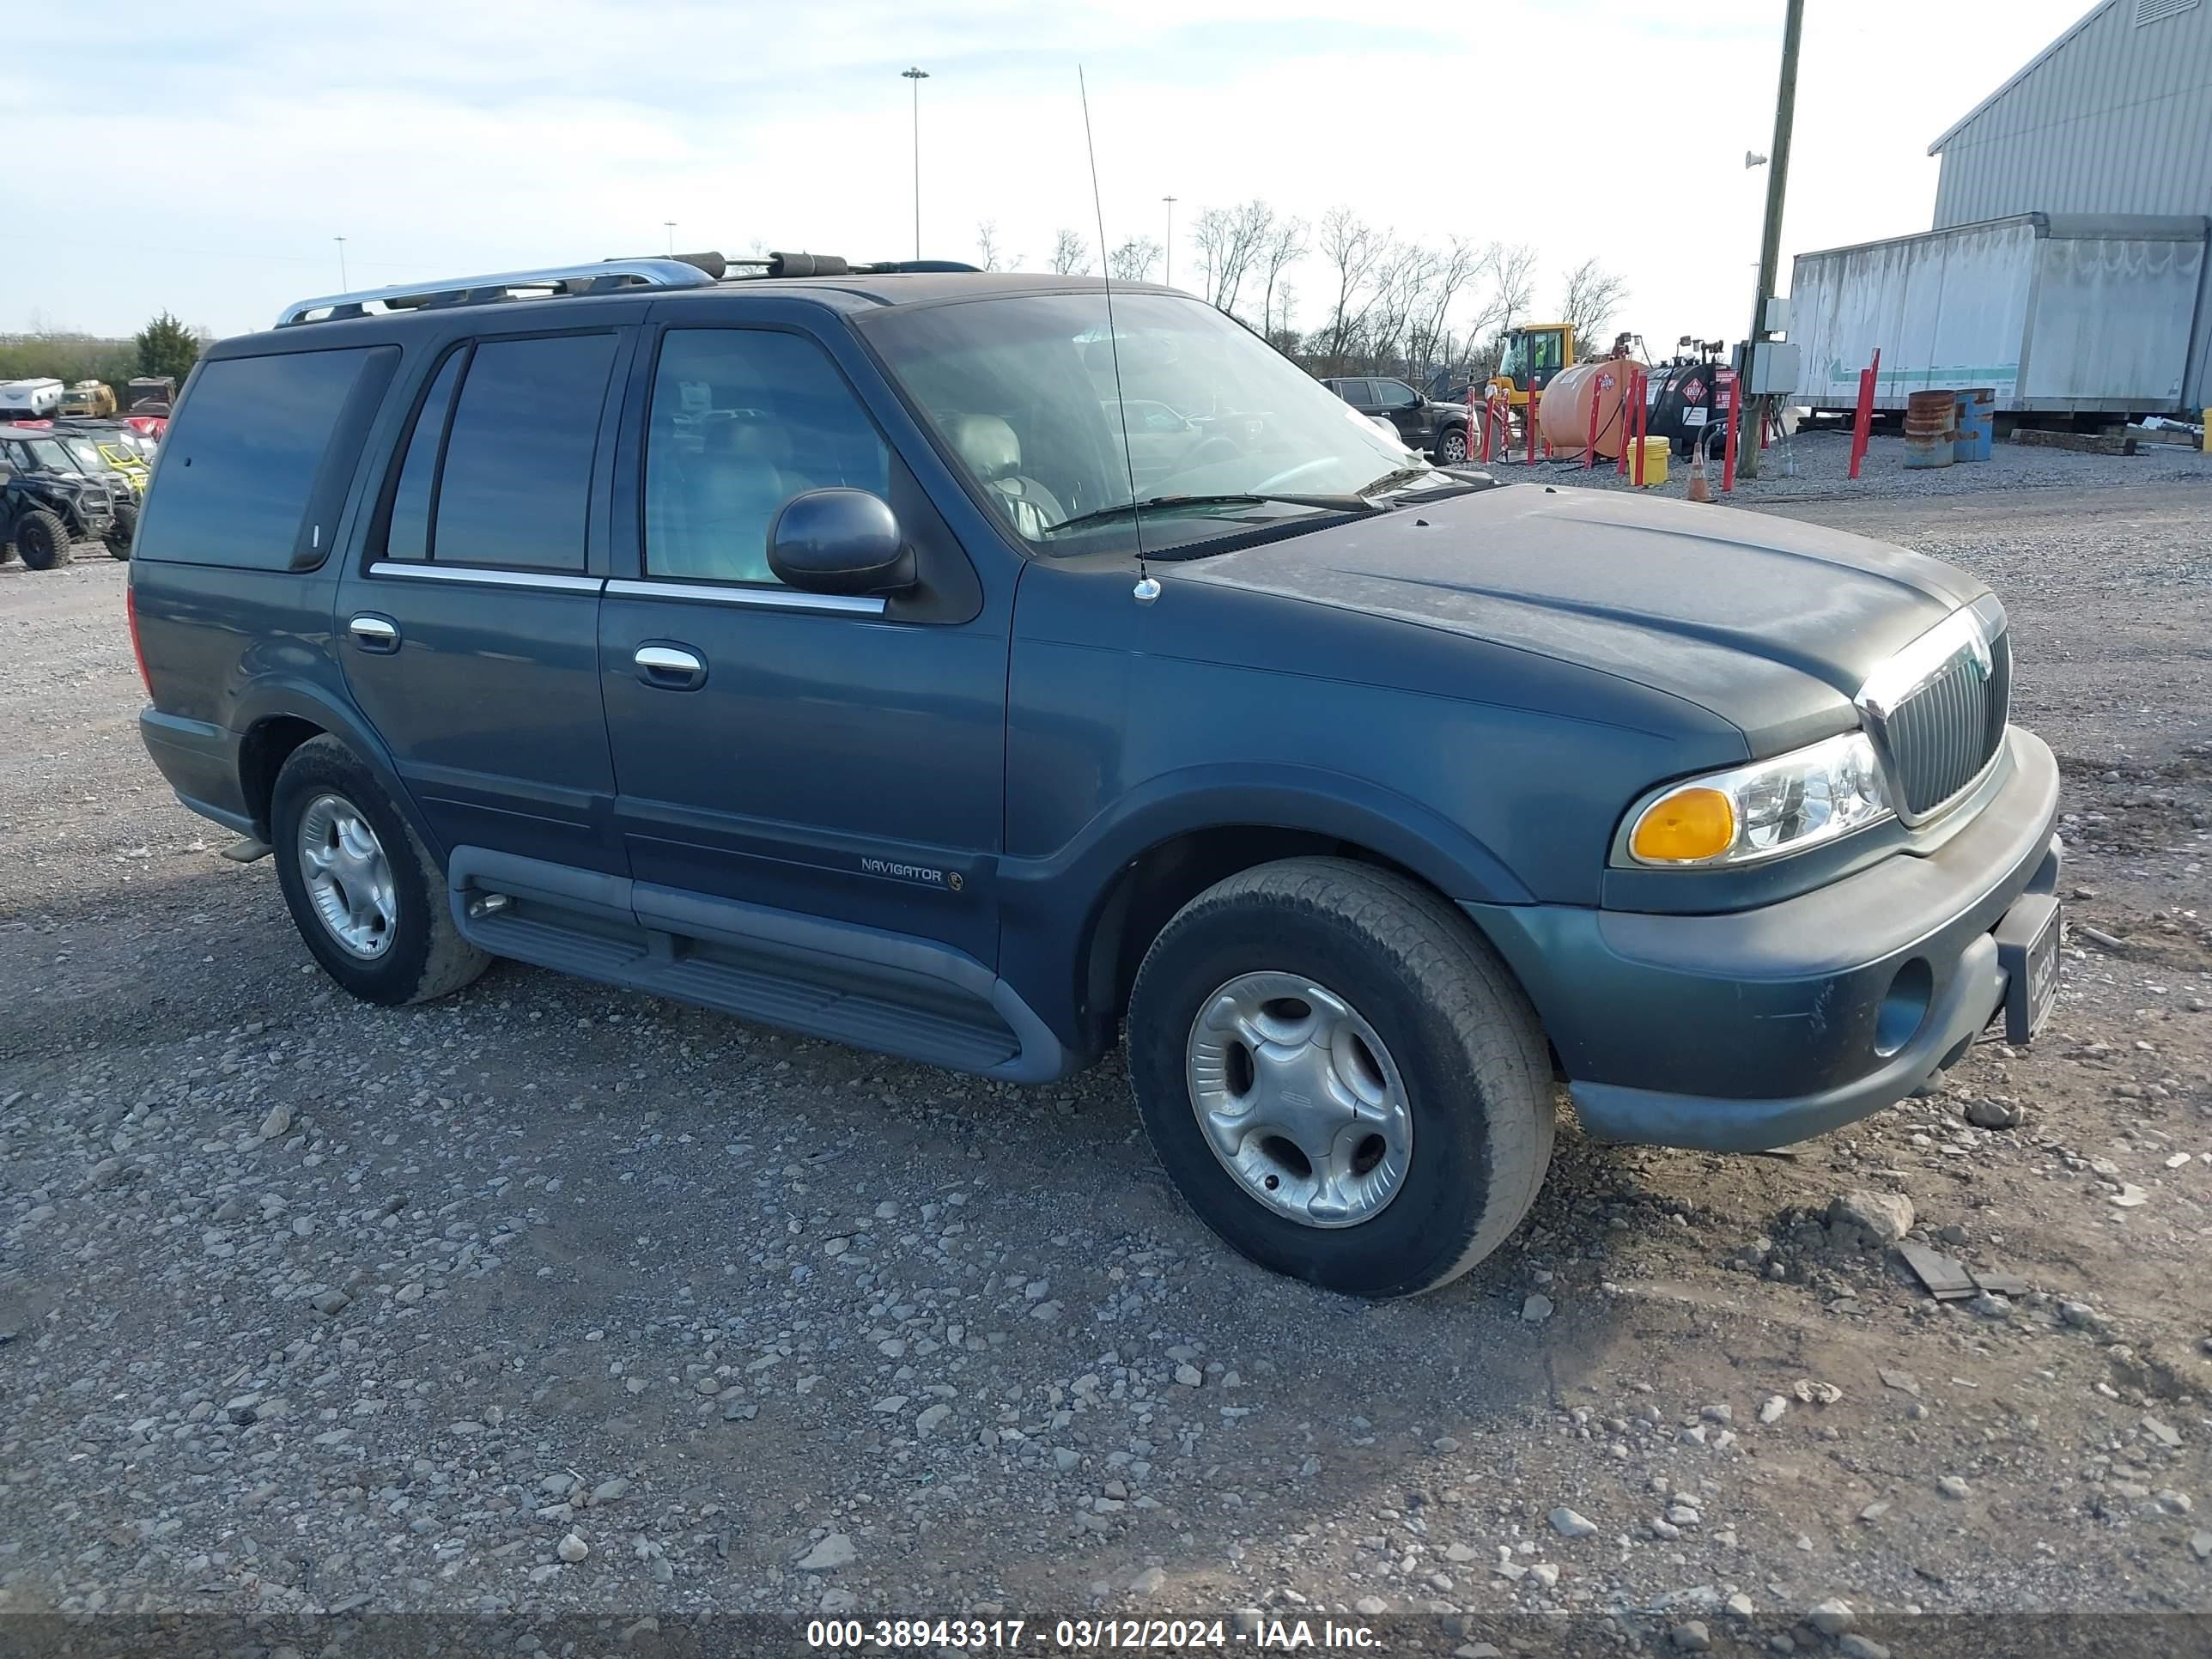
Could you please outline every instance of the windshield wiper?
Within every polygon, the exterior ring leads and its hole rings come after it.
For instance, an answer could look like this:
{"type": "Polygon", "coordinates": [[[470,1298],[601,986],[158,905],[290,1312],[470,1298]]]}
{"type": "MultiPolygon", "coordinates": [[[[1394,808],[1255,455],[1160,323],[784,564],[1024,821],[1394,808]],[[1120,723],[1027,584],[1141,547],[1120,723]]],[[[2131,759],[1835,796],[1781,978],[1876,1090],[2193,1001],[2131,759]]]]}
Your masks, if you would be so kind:
{"type": "Polygon", "coordinates": [[[1415,481],[1435,473],[1439,470],[1424,464],[1399,468],[1360,487],[1355,493],[1361,497],[1367,497],[1378,491],[1415,481]]]}
{"type": "Polygon", "coordinates": [[[1186,507],[1279,503],[1334,512],[1366,515],[1388,510],[1361,495],[1304,494],[1273,492],[1239,492],[1231,493],[1161,495],[1134,502],[1109,506],[1083,514],[1048,527],[1054,532],[1107,522],[1146,513],[1186,507]]]}

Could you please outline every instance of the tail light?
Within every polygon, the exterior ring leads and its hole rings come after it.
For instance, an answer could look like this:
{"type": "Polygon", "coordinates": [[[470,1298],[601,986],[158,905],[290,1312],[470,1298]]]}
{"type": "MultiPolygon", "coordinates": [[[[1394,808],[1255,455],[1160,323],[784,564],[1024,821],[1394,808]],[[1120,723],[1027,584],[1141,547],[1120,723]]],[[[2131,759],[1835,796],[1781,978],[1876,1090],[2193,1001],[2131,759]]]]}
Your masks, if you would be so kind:
{"type": "Polygon", "coordinates": [[[126,582],[126,616],[130,641],[135,664],[149,699],[154,696],[142,643],[136,611],[135,581],[126,582]]]}

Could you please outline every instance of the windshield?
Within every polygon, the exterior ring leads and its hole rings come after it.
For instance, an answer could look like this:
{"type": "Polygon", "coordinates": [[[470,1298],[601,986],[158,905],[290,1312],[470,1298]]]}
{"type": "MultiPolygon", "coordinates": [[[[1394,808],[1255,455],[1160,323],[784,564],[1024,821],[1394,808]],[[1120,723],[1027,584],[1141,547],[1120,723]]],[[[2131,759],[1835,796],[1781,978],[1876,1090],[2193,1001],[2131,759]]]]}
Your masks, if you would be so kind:
{"type": "Polygon", "coordinates": [[[1079,553],[1129,538],[1127,520],[1114,511],[1142,503],[1147,546],[1170,547],[1326,513],[1310,501],[1250,502],[1250,496],[1345,497],[1395,475],[1428,471],[1402,445],[1246,330],[1202,301],[1170,295],[1132,293],[1115,298],[1115,337],[1109,340],[1102,294],[1021,295],[874,313],[860,323],[911,399],[1019,535],[1043,553],[1079,553]],[[1113,362],[1119,343],[1120,396],[1113,362]]]}
{"type": "Polygon", "coordinates": [[[78,469],[90,472],[98,472],[108,470],[108,465],[94,443],[89,440],[71,438],[57,441],[73,459],[78,469]]]}
{"type": "Polygon", "coordinates": [[[28,451],[33,465],[37,469],[65,471],[76,471],[76,465],[58,441],[42,438],[27,441],[23,447],[28,451]]]}

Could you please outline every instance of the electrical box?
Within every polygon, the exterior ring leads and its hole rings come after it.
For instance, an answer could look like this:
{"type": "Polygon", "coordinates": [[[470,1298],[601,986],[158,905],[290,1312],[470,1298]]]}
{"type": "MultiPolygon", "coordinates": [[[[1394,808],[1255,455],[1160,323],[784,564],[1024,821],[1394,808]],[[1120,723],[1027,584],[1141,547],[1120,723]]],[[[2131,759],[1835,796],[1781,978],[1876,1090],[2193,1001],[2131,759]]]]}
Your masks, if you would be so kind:
{"type": "Polygon", "coordinates": [[[1753,346],[1746,389],[1748,395],[1789,395],[1800,388],[1801,353],[1796,343],[1762,342],[1753,346]]]}
{"type": "Polygon", "coordinates": [[[1788,330],[1790,302],[1786,297],[1769,296],[1765,301],[1764,313],[1764,325],[1765,332],[1773,333],[1784,332],[1788,330]]]}

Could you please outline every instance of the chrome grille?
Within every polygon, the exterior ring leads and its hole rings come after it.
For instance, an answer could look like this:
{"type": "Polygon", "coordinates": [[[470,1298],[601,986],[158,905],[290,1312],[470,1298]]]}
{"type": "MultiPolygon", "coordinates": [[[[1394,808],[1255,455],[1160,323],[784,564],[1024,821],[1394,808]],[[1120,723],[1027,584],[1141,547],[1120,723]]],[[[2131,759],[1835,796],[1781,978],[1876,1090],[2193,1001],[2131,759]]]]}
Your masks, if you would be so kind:
{"type": "Polygon", "coordinates": [[[1887,771],[1900,816],[1911,823],[1926,819],[1977,780],[1997,752],[2008,720],[2010,668],[2008,635],[2001,629],[1984,645],[1977,632],[1913,677],[1912,687],[1890,702],[1863,696],[1861,707],[1887,771]]]}

